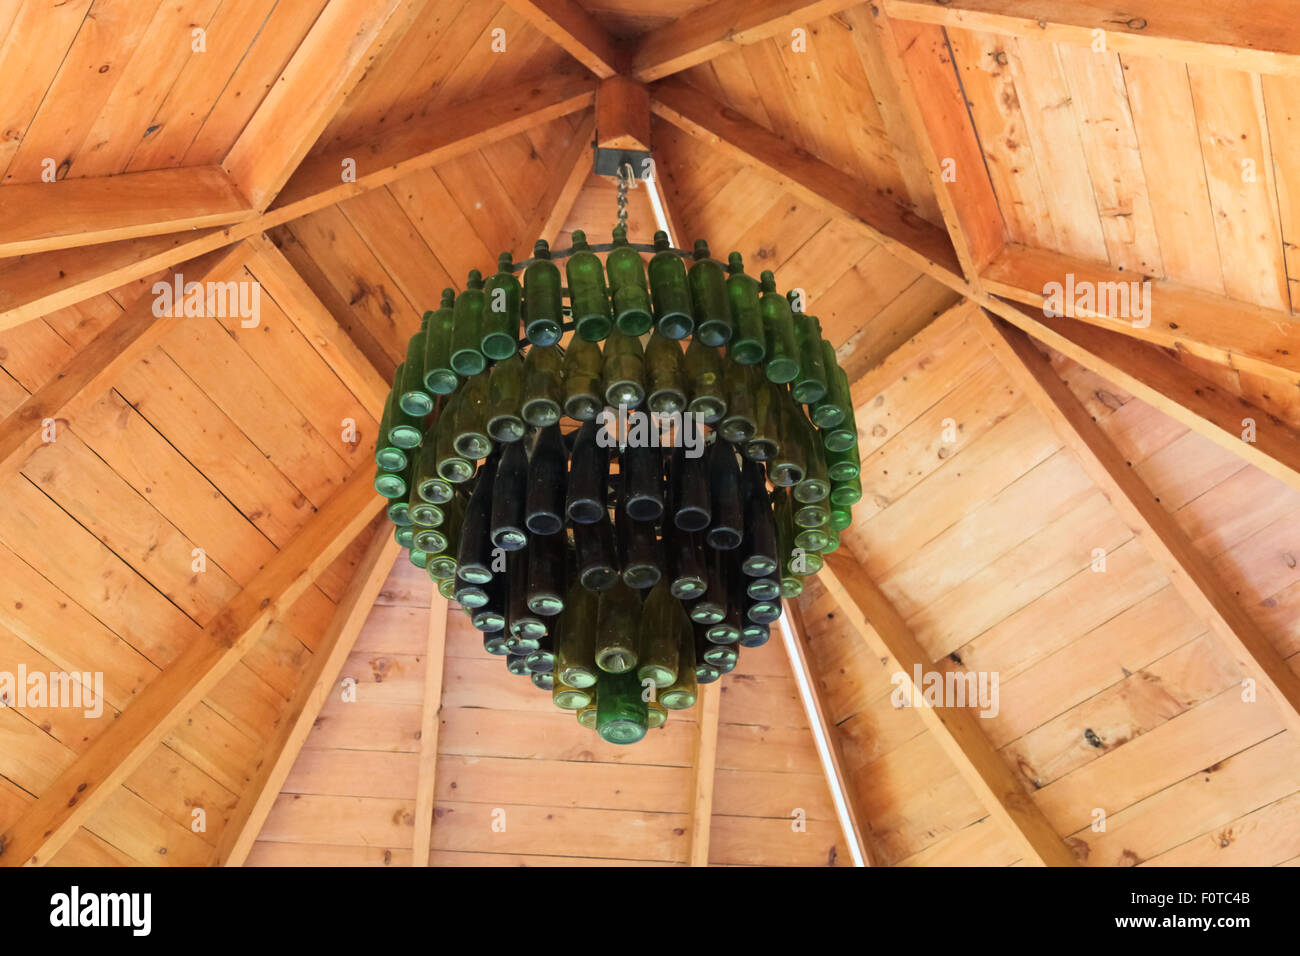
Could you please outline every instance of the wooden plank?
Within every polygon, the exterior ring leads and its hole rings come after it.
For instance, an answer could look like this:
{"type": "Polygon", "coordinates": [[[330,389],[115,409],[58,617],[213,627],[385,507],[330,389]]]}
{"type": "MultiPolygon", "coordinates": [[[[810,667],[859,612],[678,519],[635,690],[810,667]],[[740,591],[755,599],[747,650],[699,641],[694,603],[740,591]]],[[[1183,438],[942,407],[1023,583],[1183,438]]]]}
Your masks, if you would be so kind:
{"type": "Polygon", "coordinates": [[[438,743],[443,694],[443,674],[450,609],[446,599],[435,590],[432,596],[429,610],[427,647],[426,652],[416,794],[412,866],[427,867],[429,863],[437,781],[438,743]]]}
{"type": "Polygon", "coordinates": [[[628,56],[618,42],[609,34],[596,17],[590,13],[576,0],[507,0],[508,5],[602,80],[607,79],[626,72],[628,56]]]}
{"type": "Polygon", "coordinates": [[[216,863],[222,866],[239,866],[243,865],[312,728],[329,693],[368,616],[374,601],[401,549],[384,524],[380,523],[374,532],[366,552],[299,682],[291,703],[280,717],[274,737],[267,742],[256,775],[239,797],[239,802],[221,835],[216,852],[216,863]]]}
{"type": "Polygon", "coordinates": [[[246,241],[250,251],[249,269],[348,389],[360,398],[370,412],[377,417],[381,414],[390,388],[371,362],[367,359],[277,247],[262,234],[246,241]]]}
{"type": "Polygon", "coordinates": [[[400,38],[426,0],[330,0],[257,110],[243,130],[222,163],[233,182],[258,212],[267,209],[384,46],[400,38]]]}
{"type": "Polygon", "coordinates": [[[1215,65],[1268,74],[1300,75],[1300,28],[1293,6],[1285,0],[1256,0],[1250,4],[1209,6],[1183,3],[1178,0],[1129,0],[1121,7],[1108,0],[882,0],[889,16],[951,27],[962,27],[1051,43],[1093,47],[1098,31],[1104,36],[1107,49],[1119,53],[1160,57],[1177,61],[1215,65]]]}
{"type": "Polygon", "coordinates": [[[1048,318],[1020,305],[992,299],[986,306],[1033,337],[1137,397],[1277,479],[1300,490],[1300,436],[1287,425],[1253,404],[1214,385],[1159,349],[1130,341],[1117,333],[1066,319],[1048,318]],[[1255,422],[1255,440],[1242,440],[1247,418],[1255,422]]]}
{"type": "Polygon", "coordinates": [[[812,21],[831,16],[858,4],[850,0],[714,0],[662,27],[654,29],[640,39],[632,57],[631,73],[643,82],[657,80],[715,58],[740,47],[781,35],[788,39],[793,28],[810,26],[812,21]]]}
{"type": "Polygon", "coordinates": [[[120,716],[47,788],[31,809],[0,838],[0,865],[44,865],[166,736],[239,662],[246,651],[293,603],[381,510],[382,502],[372,489],[373,468],[360,468],[287,546],[270,559],[258,576],[235,597],[169,667],[145,686],[120,716]]]}
{"type": "Polygon", "coordinates": [[[844,837],[848,841],[855,866],[872,866],[870,852],[865,837],[866,832],[858,813],[839,738],[810,667],[810,655],[802,617],[797,603],[786,600],[780,625],[790,667],[795,676],[806,715],[816,743],[824,774],[844,837]]]}
{"type": "Polygon", "coordinates": [[[118,176],[66,179],[51,183],[24,183],[0,187],[0,257],[14,256],[235,223],[248,219],[254,213],[230,176],[221,167],[207,166],[122,174],[118,176]]]}
{"type": "Polygon", "coordinates": [[[555,167],[547,188],[514,248],[531,253],[532,244],[539,239],[543,239],[553,246],[558,242],[562,230],[585,183],[592,174],[591,152],[596,122],[594,113],[588,113],[580,121],[570,138],[568,147],[555,167]]]}
{"type": "Polygon", "coordinates": [[[1064,287],[1070,278],[1079,291],[1087,282],[1094,293],[1093,304],[1066,301],[1067,317],[1109,329],[1158,346],[1188,352],[1232,368],[1253,372],[1273,381],[1294,386],[1300,383],[1300,322],[1288,312],[1270,309],[1200,291],[1167,280],[1150,282],[1150,314],[1135,326],[1135,316],[1121,314],[1129,296],[1112,297],[1108,290],[1121,288],[1126,294],[1141,277],[1105,264],[1018,245],[1009,245],[982,275],[982,291],[1043,309],[1051,282],[1064,287]]]}
{"type": "Polygon", "coordinates": [[[700,688],[698,733],[693,763],[693,796],[688,858],[691,867],[707,867],[709,863],[709,847],[713,808],[713,798],[721,700],[721,684],[717,681],[700,688]]]}
{"type": "Polygon", "coordinates": [[[649,151],[651,147],[650,114],[650,99],[648,90],[644,85],[624,76],[615,76],[601,82],[595,94],[595,108],[597,143],[599,147],[618,150],[649,151]]]}
{"type": "MultiPolygon", "coordinates": [[[[224,228],[197,233],[169,246],[118,248],[93,270],[78,266],[65,277],[66,258],[47,262],[36,256],[24,265],[25,284],[19,297],[9,299],[0,291],[0,330],[42,315],[46,304],[54,301],[63,306],[155,273],[160,267],[209,252],[393,181],[592,105],[595,85],[589,78],[554,75],[542,80],[504,104],[499,93],[440,111],[433,123],[423,116],[407,127],[355,148],[341,148],[306,161],[290,180],[273,209],[224,228]],[[356,160],[357,176],[355,182],[342,182],[343,160],[356,160]]],[[[66,256],[56,251],[46,256],[66,256]]]]}
{"type": "Polygon", "coordinates": [[[768,176],[801,199],[844,218],[905,262],[965,294],[967,290],[953,246],[946,232],[919,218],[914,212],[894,201],[883,189],[847,180],[839,171],[676,78],[657,83],[651,90],[653,111],[691,135],[719,147],[746,166],[768,176]]]}
{"type": "Polygon", "coordinates": [[[1073,855],[1030,799],[1023,786],[992,745],[969,709],[929,706],[911,682],[915,671],[930,671],[931,663],[909,628],[874,583],[851,558],[838,554],[828,555],[818,580],[838,602],[851,628],[877,650],[893,657],[914,701],[919,701],[918,712],[929,731],[953,762],[959,774],[1025,852],[1027,859],[1043,865],[1076,866],[1073,855]]]}
{"type": "Polygon", "coordinates": [[[1020,383],[1136,535],[1144,541],[1153,558],[1194,611],[1205,620],[1246,675],[1256,680],[1273,697],[1287,727],[1300,734],[1300,679],[1284,661],[1254,620],[1242,610],[1231,590],[1216,578],[1207,561],[1199,554],[1173,516],[1158,501],[1024,333],[997,323],[984,312],[971,319],[1010,375],[1020,383]]]}
{"type": "MultiPolygon", "coordinates": [[[[155,316],[153,296],[144,296],[71,359],[60,372],[35,391],[0,423],[0,481],[17,472],[31,453],[43,443],[44,421],[72,415],[81,407],[97,401],[104,390],[111,386],[119,373],[160,342],[184,317],[155,316]]],[[[194,281],[224,281],[241,267],[247,251],[238,245],[222,253],[213,253],[183,264],[178,270],[194,281]]]]}

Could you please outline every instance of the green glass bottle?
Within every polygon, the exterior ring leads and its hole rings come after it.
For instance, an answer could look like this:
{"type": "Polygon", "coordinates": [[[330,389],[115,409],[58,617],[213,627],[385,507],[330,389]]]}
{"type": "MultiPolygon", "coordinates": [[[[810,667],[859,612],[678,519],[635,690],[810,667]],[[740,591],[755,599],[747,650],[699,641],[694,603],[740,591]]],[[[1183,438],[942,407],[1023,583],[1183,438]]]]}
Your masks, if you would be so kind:
{"type": "Polygon", "coordinates": [[[427,528],[435,528],[443,525],[445,518],[445,512],[443,508],[436,504],[426,501],[419,493],[419,485],[417,481],[410,481],[410,492],[407,504],[405,524],[409,524],[427,528]]]}
{"type": "Polygon", "coordinates": [[[657,729],[663,727],[667,720],[668,716],[667,711],[659,701],[647,701],[647,729],[657,729]]]}
{"type": "Polygon", "coordinates": [[[394,392],[390,391],[385,402],[385,407],[378,428],[375,455],[375,462],[379,470],[394,473],[399,473],[405,470],[409,463],[406,451],[392,444],[388,437],[391,429],[392,411],[395,400],[394,392]]]}
{"type": "Polygon", "coordinates": [[[490,371],[486,418],[486,431],[493,441],[505,444],[519,441],[525,436],[526,428],[522,415],[523,389],[525,370],[524,360],[517,352],[495,363],[490,371]]]}
{"type": "Polygon", "coordinates": [[[708,648],[715,646],[705,638],[705,629],[691,625],[692,635],[696,664],[696,676],[697,684],[707,684],[717,681],[721,676],[721,671],[715,666],[707,661],[704,656],[708,648]]]}
{"type": "Polygon", "coordinates": [[[760,287],[758,282],[744,273],[743,258],[739,252],[732,252],[729,257],[728,276],[726,283],[731,312],[733,333],[728,345],[729,355],[734,362],[743,365],[756,365],[763,362],[766,354],[766,345],[760,298],[760,287]]]}
{"type": "Polygon", "coordinates": [[[602,355],[599,346],[575,335],[570,341],[565,352],[563,366],[564,396],[564,414],[573,419],[583,422],[594,420],[604,407],[604,399],[601,385],[602,367],[602,355]]]}
{"type": "Polygon", "coordinates": [[[460,380],[451,364],[455,295],[454,290],[447,288],[442,291],[441,304],[437,310],[426,315],[429,323],[423,367],[425,387],[433,394],[446,395],[454,392],[460,380]]]}
{"type": "Polygon", "coordinates": [[[598,596],[576,581],[570,588],[563,613],[560,617],[555,649],[557,674],[566,685],[580,689],[592,688],[596,685],[599,673],[595,657],[595,642],[597,631],[598,596]]]}
{"type": "Polygon", "coordinates": [[[859,477],[861,468],[859,447],[856,442],[851,446],[843,451],[835,452],[825,451],[825,458],[827,465],[827,476],[833,481],[846,481],[859,477]]]}
{"type": "Polygon", "coordinates": [[[644,738],[647,731],[648,709],[646,702],[642,698],[642,687],[635,674],[629,671],[620,673],[602,673],[598,684],[596,729],[601,738],[609,743],[623,745],[635,743],[644,738]]]}
{"type": "Polygon", "coordinates": [[[437,430],[436,469],[438,476],[444,480],[453,484],[459,484],[470,479],[474,472],[474,464],[456,451],[455,442],[458,433],[457,426],[463,388],[452,395],[444,407],[437,430]]]}
{"type": "Polygon", "coordinates": [[[830,522],[822,529],[826,532],[827,542],[821,552],[822,556],[835,552],[840,547],[841,539],[840,530],[835,528],[830,522]]]}
{"type": "Polygon", "coordinates": [[[409,501],[398,500],[391,500],[386,509],[386,513],[389,520],[397,527],[409,527],[413,523],[410,518],[410,514],[409,501]]]}
{"type": "Polygon", "coordinates": [[[640,336],[648,331],[653,323],[650,294],[648,289],[644,263],[640,253],[629,245],[625,228],[620,225],[613,229],[614,248],[608,253],[605,263],[612,300],[615,326],[624,336],[640,336]]]}
{"type": "Polygon", "coordinates": [[[817,440],[817,435],[804,413],[802,407],[794,405],[791,412],[805,455],[806,470],[803,478],[794,485],[792,491],[796,502],[806,504],[822,500],[830,493],[830,480],[828,472],[827,455],[821,442],[817,440]]]}
{"type": "Polygon", "coordinates": [[[641,602],[636,591],[628,587],[620,581],[599,594],[594,658],[597,665],[605,673],[620,674],[634,670],[637,664],[638,636],[638,625],[642,610],[641,602]]]}
{"type": "Polygon", "coordinates": [[[830,501],[833,506],[842,508],[849,507],[861,500],[863,493],[860,478],[856,477],[846,481],[833,483],[830,492],[830,501]]]}
{"type": "Polygon", "coordinates": [[[692,304],[686,269],[679,255],[672,251],[667,233],[661,230],[655,233],[653,241],[655,252],[648,265],[649,280],[656,328],[659,334],[671,340],[681,340],[691,335],[695,325],[692,313],[692,304]]]}
{"type": "Polygon", "coordinates": [[[527,352],[524,362],[523,398],[521,413],[525,421],[534,427],[543,428],[557,423],[563,412],[563,356],[559,347],[554,345],[544,346],[533,345],[527,352]]]}
{"type": "Polygon", "coordinates": [[[391,409],[387,439],[389,444],[401,450],[409,450],[419,447],[423,439],[423,431],[421,419],[408,413],[401,408],[400,397],[405,389],[405,363],[403,362],[395,369],[393,391],[394,401],[391,409]]]}
{"type": "Polygon", "coordinates": [[[429,324],[434,312],[426,312],[422,320],[420,328],[408,342],[406,355],[403,391],[400,395],[399,400],[402,409],[414,417],[422,418],[433,412],[434,398],[426,388],[424,373],[424,361],[429,324]]]}
{"type": "Polygon", "coordinates": [[[741,637],[739,641],[739,645],[746,648],[763,646],[767,643],[770,637],[769,625],[756,623],[746,620],[744,624],[741,637]]]}
{"type": "Polygon", "coordinates": [[[744,456],[752,461],[770,462],[780,451],[780,429],[779,398],[775,386],[760,377],[753,394],[756,426],[754,434],[742,446],[744,456]]]}
{"type": "Polygon", "coordinates": [[[567,537],[563,534],[534,535],[529,542],[527,607],[534,613],[543,617],[553,617],[563,612],[565,593],[565,574],[568,562],[567,547],[567,537]]]}
{"type": "Polygon", "coordinates": [[[567,685],[560,679],[554,679],[553,688],[553,702],[556,706],[566,710],[577,711],[591,703],[592,695],[590,691],[584,689],[574,688],[567,685]]]}
{"type": "Polygon", "coordinates": [[[757,429],[757,419],[755,407],[755,395],[758,387],[755,381],[755,371],[752,366],[743,366],[730,361],[724,368],[724,384],[726,391],[727,409],[719,427],[722,437],[729,442],[741,447],[753,437],[757,429]]]}
{"type": "Polygon", "coordinates": [[[820,429],[831,429],[839,426],[847,418],[852,407],[851,393],[846,373],[839,367],[834,350],[824,338],[822,342],[823,359],[828,389],[822,400],[814,404],[811,415],[813,422],[820,429]]]}
{"type": "Polygon", "coordinates": [[[509,654],[506,661],[507,669],[511,674],[519,676],[528,676],[530,673],[525,659],[526,655],[509,654]]]}
{"type": "Polygon", "coordinates": [[[685,352],[684,365],[689,401],[686,408],[687,412],[698,416],[704,424],[715,425],[723,419],[727,411],[722,359],[716,348],[706,346],[698,333],[692,339],[685,352]]]}
{"type": "Polygon", "coordinates": [[[480,349],[483,333],[484,316],[486,300],[482,275],[477,269],[470,271],[465,290],[456,298],[453,315],[452,346],[450,364],[457,374],[463,377],[476,375],[486,367],[486,360],[480,349]]]}
{"type": "Polygon", "coordinates": [[[649,679],[657,689],[667,688],[675,682],[678,668],[678,641],[675,620],[681,606],[671,594],[667,582],[661,580],[648,594],[640,614],[637,662],[637,675],[642,684],[649,679]]]}
{"type": "Polygon", "coordinates": [[[856,421],[854,411],[850,405],[847,415],[838,426],[820,431],[825,448],[829,452],[837,452],[845,450],[857,443],[857,436],[856,421]]]}
{"type": "Polygon", "coordinates": [[[537,240],[534,249],[534,260],[525,270],[523,286],[524,290],[524,302],[525,334],[531,344],[544,347],[554,345],[561,339],[564,318],[561,279],[559,269],[551,260],[549,245],[545,240],[537,240]]]}
{"type": "Polygon", "coordinates": [[[584,230],[574,230],[572,234],[573,249],[565,266],[572,314],[575,324],[576,335],[587,343],[596,343],[605,339],[613,324],[608,290],[606,286],[604,268],[598,256],[590,251],[584,230]]]}
{"type": "Polygon", "coordinates": [[[659,693],[658,700],[665,708],[672,710],[683,710],[694,706],[698,696],[695,667],[695,648],[694,631],[684,612],[678,606],[673,616],[672,625],[677,647],[678,664],[675,681],[659,693]]]}
{"type": "Polygon", "coordinates": [[[624,333],[618,327],[609,334],[604,346],[602,375],[606,405],[630,409],[639,407],[646,397],[644,378],[644,355],[640,340],[636,335],[624,333]]]}
{"type": "Polygon", "coordinates": [[[521,332],[521,311],[522,289],[520,282],[514,275],[512,257],[508,251],[499,254],[497,273],[487,279],[484,288],[485,307],[480,345],[480,351],[489,359],[500,361],[508,358],[516,353],[521,332]]]}
{"type": "Polygon", "coordinates": [[[436,422],[434,426],[429,432],[414,462],[412,477],[416,492],[423,500],[436,505],[443,505],[450,501],[454,493],[454,486],[437,473],[437,453],[439,428],[436,422]]]}
{"type": "Polygon", "coordinates": [[[766,270],[761,273],[761,294],[760,306],[766,343],[765,370],[768,380],[778,384],[786,384],[795,380],[800,375],[799,354],[792,313],[786,297],[777,291],[773,271],[766,270]]]}
{"type": "Polygon", "coordinates": [[[413,539],[414,527],[395,527],[394,534],[395,539],[402,548],[407,549],[411,547],[413,539]]]}
{"type": "Polygon", "coordinates": [[[597,703],[595,699],[590,703],[577,711],[577,720],[579,725],[589,730],[595,730],[597,725],[598,709],[597,703]]]}
{"type": "Polygon", "coordinates": [[[851,510],[846,507],[844,508],[831,508],[829,514],[828,524],[830,528],[840,533],[852,525],[852,517],[851,510]]]}
{"type": "Polygon", "coordinates": [[[686,407],[687,402],[685,373],[681,346],[675,339],[665,336],[657,328],[651,335],[644,351],[644,375],[648,394],[647,403],[650,411],[662,415],[668,415],[682,412],[686,407]]]}
{"type": "Polygon", "coordinates": [[[423,569],[427,568],[428,553],[413,543],[412,547],[408,552],[408,559],[413,566],[423,569]]]}
{"type": "Polygon", "coordinates": [[[726,345],[732,337],[731,313],[726,284],[726,276],[722,265],[711,258],[707,241],[698,238],[694,244],[692,265],[688,275],[692,304],[697,323],[695,338],[712,349],[726,345]]]}
{"type": "Polygon", "coordinates": [[[439,593],[446,601],[453,601],[455,598],[455,589],[458,583],[458,579],[453,575],[439,579],[437,587],[439,593]]]}
{"type": "Polygon", "coordinates": [[[777,452],[768,463],[768,477],[777,487],[791,487],[803,480],[807,472],[807,456],[805,446],[807,438],[801,429],[795,416],[801,414],[784,387],[774,386],[773,406],[778,427],[779,442],[777,452]]]}
{"type": "Polygon", "coordinates": [[[457,453],[467,460],[478,461],[487,457],[492,451],[492,441],[487,429],[488,405],[491,377],[485,371],[468,378],[460,392],[455,421],[455,432],[454,447],[457,453]]]}
{"type": "Polygon", "coordinates": [[[795,337],[798,349],[799,374],[790,387],[795,401],[805,405],[812,405],[822,400],[828,392],[828,385],[819,319],[802,312],[802,296],[792,290],[787,296],[793,315],[795,337]]]}
{"type": "Polygon", "coordinates": [[[408,492],[406,475],[381,471],[377,471],[373,485],[377,493],[386,498],[392,500],[405,498],[408,492]]]}
{"type": "Polygon", "coordinates": [[[709,625],[719,623],[726,616],[726,569],[727,565],[721,551],[710,549],[705,560],[707,570],[706,591],[689,606],[688,614],[693,622],[709,625]]]}
{"type": "Polygon", "coordinates": [[[530,679],[535,686],[544,691],[552,692],[554,687],[554,674],[548,671],[539,671],[534,669],[530,673],[530,679]]]}

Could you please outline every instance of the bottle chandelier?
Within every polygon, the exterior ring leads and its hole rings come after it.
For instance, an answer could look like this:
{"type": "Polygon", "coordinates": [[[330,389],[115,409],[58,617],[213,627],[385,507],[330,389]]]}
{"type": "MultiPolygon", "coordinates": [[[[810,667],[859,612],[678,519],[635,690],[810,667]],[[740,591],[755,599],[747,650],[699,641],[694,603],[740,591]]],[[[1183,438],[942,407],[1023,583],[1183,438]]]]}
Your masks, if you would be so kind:
{"type": "Polygon", "coordinates": [[[627,242],[624,181],[621,176],[619,222],[610,245],[589,246],[582,231],[572,232],[572,248],[555,254],[539,240],[532,259],[516,265],[507,252],[486,280],[474,269],[460,295],[445,289],[439,309],[427,312],[397,371],[381,420],[375,489],[386,498],[397,540],[483,634],[484,647],[611,743],[632,744],[696,701],[697,687],[735,669],[741,648],[764,645],[786,599],[796,597],[851,522],[851,508],[861,497],[857,435],[847,377],[797,292],[781,295],[769,270],[752,279],[735,251],[723,266],[699,239],[688,258],[657,231],[652,247],[627,242]]]}

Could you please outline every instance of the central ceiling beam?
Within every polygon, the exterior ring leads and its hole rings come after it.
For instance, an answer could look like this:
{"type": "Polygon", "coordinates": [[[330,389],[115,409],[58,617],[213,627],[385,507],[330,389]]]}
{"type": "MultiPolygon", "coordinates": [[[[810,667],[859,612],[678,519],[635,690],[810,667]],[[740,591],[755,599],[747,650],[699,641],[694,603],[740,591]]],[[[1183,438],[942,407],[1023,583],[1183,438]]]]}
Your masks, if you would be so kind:
{"type": "Polygon", "coordinates": [[[674,77],[651,87],[652,111],[696,138],[720,148],[741,163],[765,175],[803,200],[859,227],[859,231],[908,264],[966,295],[969,291],[948,234],[893,200],[883,188],[855,182],[844,173],[674,77]]]}
{"type": "Polygon", "coordinates": [[[688,862],[691,867],[707,867],[709,863],[710,836],[720,713],[721,691],[720,680],[699,687],[698,732],[694,757],[692,813],[688,862]]]}
{"type": "Polygon", "coordinates": [[[1191,609],[1207,623],[1244,674],[1266,690],[1278,706],[1282,718],[1293,734],[1300,735],[1300,680],[1223,583],[1215,577],[1206,559],[1197,551],[1173,514],[1158,500],[1024,332],[1001,324],[980,310],[971,321],[1007,371],[1044,416],[1162,570],[1191,609]]]}
{"type": "Polygon", "coordinates": [[[381,511],[385,502],[373,492],[373,465],[362,465],[318,511],[292,541],[270,558],[258,573],[164,671],[154,677],[115,720],[47,787],[36,802],[0,838],[0,865],[45,865],[159,744],[167,734],[237,665],[247,650],[271,626],[381,511]]]}
{"type": "Polygon", "coordinates": [[[1157,0],[1000,0],[883,0],[884,9],[894,18],[1026,38],[1040,42],[1079,45],[1095,49],[1100,34],[1109,52],[1162,58],[1256,73],[1300,76],[1300,20],[1293,0],[1253,0],[1247,3],[1207,4],[1157,0]]]}
{"type": "Polygon", "coordinates": [[[844,554],[828,554],[818,579],[837,603],[851,626],[876,654],[891,656],[923,723],[954,764],[958,772],[989,811],[1026,854],[1026,861],[1045,866],[1075,866],[1078,862],[1030,796],[1019,779],[978,725],[978,720],[967,707],[933,707],[913,684],[913,674],[930,672],[932,664],[907,624],[858,562],[844,554]]]}
{"type": "Polygon", "coordinates": [[[412,862],[413,867],[429,867],[436,799],[438,746],[443,700],[444,673],[450,605],[436,587],[432,587],[426,653],[418,763],[412,862]]]}
{"type": "Polygon", "coordinates": [[[507,4],[536,28],[580,62],[599,78],[604,79],[627,72],[628,55],[615,39],[611,37],[600,23],[575,0],[506,0],[507,4]]]}
{"type": "Polygon", "coordinates": [[[830,16],[859,4],[860,0],[715,0],[664,26],[653,30],[640,39],[632,57],[631,74],[643,82],[657,80],[707,61],[743,46],[780,35],[789,40],[793,28],[808,25],[814,20],[830,16]]]}

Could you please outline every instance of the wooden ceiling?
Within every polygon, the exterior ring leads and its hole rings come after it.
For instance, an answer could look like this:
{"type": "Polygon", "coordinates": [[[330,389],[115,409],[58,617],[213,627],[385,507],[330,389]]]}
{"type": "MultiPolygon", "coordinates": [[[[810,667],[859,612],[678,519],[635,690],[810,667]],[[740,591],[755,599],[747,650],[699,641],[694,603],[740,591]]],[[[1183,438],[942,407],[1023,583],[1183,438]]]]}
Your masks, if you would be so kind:
{"type": "Polygon", "coordinates": [[[0,9],[0,481],[0,670],[102,672],[104,717],[48,705],[0,708],[0,862],[128,865],[287,864],[596,864],[845,865],[860,851],[873,864],[1300,864],[1300,265],[1300,25],[1274,7],[1137,0],[1120,16],[1104,2],[690,0],[472,3],[467,0],[15,0],[0,9]],[[791,608],[795,654],[776,639],[640,747],[607,747],[482,653],[477,635],[397,552],[369,485],[377,409],[423,311],[474,269],[580,227],[602,238],[615,220],[613,183],[589,172],[599,82],[619,73],[649,85],[657,180],[631,192],[630,226],[642,240],[655,228],[648,189],[660,189],[680,246],[699,236],[805,290],[854,385],[865,495],[840,553],[791,608]],[[261,319],[155,317],[151,286],[171,274],[259,284],[261,319]],[[924,670],[1000,677],[999,713],[898,706],[895,674],[924,670]],[[1047,282],[1151,281],[1151,323],[1098,311],[1054,319],[1042,311],[1047,282]],[[827,735],[832,760],[820,761],[813,731],[827,735]]]}

